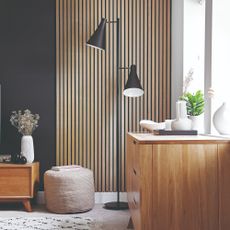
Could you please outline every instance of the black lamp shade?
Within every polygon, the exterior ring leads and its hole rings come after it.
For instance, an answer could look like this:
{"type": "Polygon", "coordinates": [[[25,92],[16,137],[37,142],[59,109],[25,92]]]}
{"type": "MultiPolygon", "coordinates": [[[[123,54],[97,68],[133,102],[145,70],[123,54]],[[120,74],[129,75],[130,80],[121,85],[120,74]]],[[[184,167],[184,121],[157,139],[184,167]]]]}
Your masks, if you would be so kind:
{"type": "Polygon", "coordinates": [[[136,69],[136,65],[131,65],[131,70],[123,92],[124,95],[130,97],[138,97],[143,95],[144,93],[144,91],[142,87],[139,79],[137,75],[136,69]]]}
{"type": "Polygon", "coordinates": [[[101,50],[105,50],[106,46],[106,19],[104,18],[103,17],[98,27],[90,38],[87,43],[87,45],[101,50]]]}

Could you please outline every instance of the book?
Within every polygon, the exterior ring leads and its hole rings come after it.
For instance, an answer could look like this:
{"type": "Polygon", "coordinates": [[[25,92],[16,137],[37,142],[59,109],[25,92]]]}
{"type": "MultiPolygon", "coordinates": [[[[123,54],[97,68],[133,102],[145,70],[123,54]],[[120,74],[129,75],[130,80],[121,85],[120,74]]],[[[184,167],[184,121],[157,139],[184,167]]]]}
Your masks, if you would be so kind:
{"type": "Polygon", "coordinates": [[[157,130],[154,130],[154,134],[157,135],[198,135],[198,134],[197,130],[168,130],[161,129],[157,130]]]}

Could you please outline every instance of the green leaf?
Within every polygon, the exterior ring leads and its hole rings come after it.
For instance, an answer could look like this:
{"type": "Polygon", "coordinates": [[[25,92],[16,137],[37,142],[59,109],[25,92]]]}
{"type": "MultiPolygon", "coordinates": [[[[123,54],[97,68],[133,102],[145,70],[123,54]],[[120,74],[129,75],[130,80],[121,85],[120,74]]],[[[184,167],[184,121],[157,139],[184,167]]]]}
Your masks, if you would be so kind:
{"type": "Polygon", "coordinates": [[[203,113],[204,111],[205,102],[204,99],[204,95],[201,90],[199,90],[195,92],[197,93],[193,93],[193,94],[188,92],[181,96],[180,99],[186,101],[187,113],[189,115],[193,116],[197,116],[203,113]]]}

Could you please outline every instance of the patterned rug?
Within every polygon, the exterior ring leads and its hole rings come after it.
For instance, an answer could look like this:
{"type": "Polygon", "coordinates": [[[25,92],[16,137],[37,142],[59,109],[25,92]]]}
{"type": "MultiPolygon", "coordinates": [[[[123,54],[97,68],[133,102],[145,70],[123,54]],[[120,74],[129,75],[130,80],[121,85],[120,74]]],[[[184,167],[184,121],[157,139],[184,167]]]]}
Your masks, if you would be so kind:
{"type": "Polygon", "coordinates": [[[102,229],[100,224],[96,224],[94,220],[90,218],[84,218],[76,216],[64,216],[58,217],[60,216],[54,217],[26,217],[4,218],[0,218],[0,229],[3,230],[73,230],[97,230],[102,229]]]}

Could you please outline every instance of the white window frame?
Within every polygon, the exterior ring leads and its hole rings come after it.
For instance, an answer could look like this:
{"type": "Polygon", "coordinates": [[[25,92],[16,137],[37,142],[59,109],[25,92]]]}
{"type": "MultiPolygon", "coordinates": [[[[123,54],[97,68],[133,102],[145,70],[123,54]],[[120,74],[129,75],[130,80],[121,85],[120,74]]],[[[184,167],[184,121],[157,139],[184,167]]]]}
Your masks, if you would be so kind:
{"type": "Polygon", "coordinates": [[[212,123],[211,116],[211,99],[209,98],[208,97],[207,93],[212,84],[212,28],[213,8],[213,0],[206,0],[205,2],[206,6],[205,15],[205,64],[204,71],[205,69],[204,78],[204,89],[206,93],[205,94],[205,115],[204,113],[205,119],[205,133],[210,135],[211,131],[211,121],[212,123]]]}

